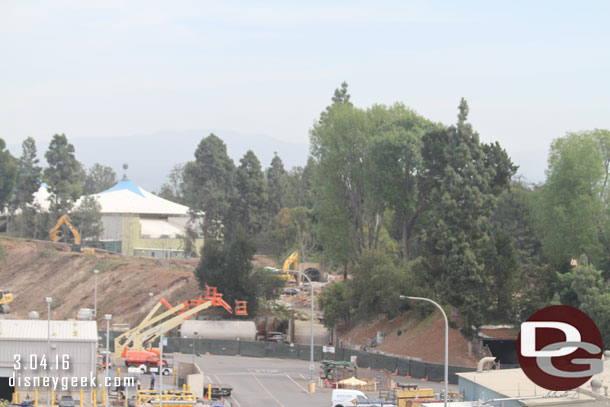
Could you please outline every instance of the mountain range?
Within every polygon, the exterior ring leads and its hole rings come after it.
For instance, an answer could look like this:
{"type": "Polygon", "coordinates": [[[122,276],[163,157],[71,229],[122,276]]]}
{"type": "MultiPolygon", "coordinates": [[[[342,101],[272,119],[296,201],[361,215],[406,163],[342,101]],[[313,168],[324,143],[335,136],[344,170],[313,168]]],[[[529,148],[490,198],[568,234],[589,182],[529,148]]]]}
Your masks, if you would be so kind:
{"type": "MultiPolygon", "coordinates": [[[[198,130],[190,131],[173,131],[118,137],[90,138],[67,138],[74,145],[76,158],[87,168],[96,163],[114,168],[120,180],[124,172],[122,165],[127,164],[128,168],[126,172],[129,179],[138,185],[152,192],[157,192],[173,167],[178,164],[194,160],[194,153],[200,141],[212,131],[198,130]]],[[[263,170],[269,166],[275,151],[280,156],[286,169],[305,165],[309,152],[309,145],[279,140],[267,136],[223,131],[213,132],[224,141],[227,146],[228,155],[239,165],[239,160],[249,148],[254,152],[260,160],[263,170]]],[[[37,140],[38,155],[45,166],[44,154],[48,148],[50,139],[37,140]]],[[[21,145],[9,145],[8,148],[15,157],[19,157],[21,153],[21,145]]]]}

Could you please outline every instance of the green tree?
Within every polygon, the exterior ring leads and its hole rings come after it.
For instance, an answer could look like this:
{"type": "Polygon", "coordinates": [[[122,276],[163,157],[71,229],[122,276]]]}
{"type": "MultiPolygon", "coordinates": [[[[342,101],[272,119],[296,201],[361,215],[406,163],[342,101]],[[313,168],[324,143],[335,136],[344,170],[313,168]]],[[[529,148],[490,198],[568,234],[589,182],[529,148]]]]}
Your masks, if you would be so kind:
{"type": "Polygon", "coordinates": [[[159,196],[170,201],[182,204],[185,204],[185,192],[184,171],[185,165],[181,164],[176,164],[169,173],[165,182],[161,186],[159,196]]]}
{"type": "Polygon", "coordinates": [[[492,231],[490,238],[487,242],[487,246],[484,250],[484,263],[490,277],[491,289],[490,296],[495,305],[495,313],[492,313],[496,320],[506,322],[515,320],[515,308],[513,300],[513,296],[517,287],[518,270],[516,252],[513,246],[511,236],[504,230],[496,229],[492,231]]]}
{"type": "Polygon", "coordinates": [[[84,196],[79,202],[70,215],[70,219],[73,221],[74,225],[81,235],[82,244],[86,241],[91,242],[98,242],[103,231],[101,207],[96,198],[92,196],[84,196]]]}
{"type": "Polygon", "coordinates": [[[53,137],[45,156],[48,165],[43,172],[45,181],[49,188],[51,205],[50,210],[54,217],[58,218],[61,214],[69,212],[77,198],[81,195],[81,187],[79,179],[79,173],[80,165],[74,156],[75,150],[72,144],[70,144],[64,134],[60,135],[56,134],[53,137]]]}
{"type": "Polygon", "coordinates": [[[489,240],[490,217],[493,213],[497,193],[509,186],[510,178],[516,170],[505,151],[496,144],[483,148],[478,135],[467,122],[468,106],[463,98],[460,103],[457,125],[427,133],[423,138],[422,154],[424,165],[421,178],[422,194],[426,197],[430,220],[426,226],[427,236],[425,257],[430,280],[442,295],[445,301],[457,307],[464,317],[463,330],[468,336],[472,335],[471,327],[481,325],[485,320],[490,293],[488,288],[490,276],[484,262],[484,252],[489,240]],[[497,162],[487,158],[493,155],[497,162]],[[498,175],[504,173],[505,179],[498,175]]]}
{"type": "Polygon", "coordinates": [[[354,295],[353,288],[353,280],[343,280],[334,282],[328,285],[323,289],[318,298],[320,308],[324,314],[323,322],[325,327],[331,329],[341,323],[349,323],[355,312],[355,308],[358,302],[354,295]]]}
{"type": "Polygon", "coordinates": [[[249,149],[240,160],[240,166],[237,168],[235,180],[235,193],[231,210],[231,225],[238,223],[253,236],[260,232],[263,226],[265,219],[265,207],[267,204],[267,188],[265,178],[259,161],[254,153],[249,149]]]}
{"type": "Polygon", "coordinates": [[[610,272],[610,227],[609,208],[610,189],[608,182],[610,175],[610,130],[594,130],[578,133],[568,133],[565,137],[557,139],[552,143],[548,162],[547,179],[542,189],[541,205],[538,213],[543,236],[542,240],[545,254],[554,267],[565,269],[570,260],[584,254],[596,265],[602,268],[606,273],[610,272]]]}
{"type": "Polygon", "coordinates": [[[286,172],[282,161],[276,151],[269,167],[266,171],[266,179],[268,196],[267,209],[269,218],[273,218],[280,210],[283,206],[286,192],[286,172]]]}
{"type": "Polygon", "coordinates": [[[82,193],[85,195],[96,194],[106,190],[118,183],[117,174],[111,167],[95,163],[86,173],[82,186],[82,193]]]}
{"type": "Polygon", "coordinates": [[[234,183],[235,175],[235,165],[227,154],[226,146],[222,140],[212,133],[207,137],[202,139],[195,153],[195,160],[186,164],[184,169],[185,201],[193,211],[204,213],[203,233],[205,238],[218,239],[222,237],[223,226],[227,221],[228,214],[235,191],[234,183]]]}
{"type": "Polygon", "coordinates": [[[302,207],[294,208],[282,208],[274,218],[273,227],[271,238],[277,255],[281,255],[287,252],[295,249],[299,251],[302,263],[307,257],[308,253],[312,251],[316,245],[316,240],[314,216],[313,210],[302,207]]]}
{"type": "Polygon", "coordinates": [[[5,147],[6,145],[3,139],[0,138],[0,210],[2,210],[9,202],[14,189],[17,172],[17,165],[16,160],[5,147]]]}
{"type": "Polygon", "coordinates": [[[397,257],[389,256],[384,251],[367,249],[363,251],[352,271],[353,277],[353,290],[354,298],[358,298],[358,312],[367,315],[385,314],[390,318],[396,317],[401,308],[405,306],[404,302],[400,300],[399,295],[411,292],[408,284],[410,280],[405,268],[396,263],[397,257]]]}
{"type": "Polygon", "coordinates": [[[256,295],[258,299],[269,301],[273,301],[279,297],[285,285],[284,281],[273,272],[264,268],[259,267],[253,271],[251,279],[256,283],[257,291],[256,295]]]}
{"type": "Polygon", "coordinates": [[[367,202],[366,149],[370,133],[370,123],[365,111],[354,107],[349,103],[334,102],[324,113],[319,123],[315,125],[310,134],[311,152],[315,162],[314,187],[318,198],[313,206],[320,220],[318,236],[326,254],[336,263],[343,263],[356,258],[363,248],[368,247],[365,229],[377,231],[376,227],[379,222],[378,213],[365,212],[365,208],[375,208],[367,202]]]}
{"type": "MultiPolygon", "coordinates": [[[[521,182],[512,182],[511,188],[502,192],[498,197],[492,221],[493,233],[504,233],[509,236],[517,261],[515,265],[515,271],[508,282],[514,281],[515,285],[509,283],[509,290],[502,293],[495,291],[491,297],[499,298],[500,294],[504,295],[506,300],[512,300],[512,304],[506,306],[515,311],[512,318],[507,318],[505,322],[513,320],[524,321],[534,312],[548,304],[553,295],[553,283],[556,277],[555,273],[544,256],[537,221],[537,203],[541,191],[532,189],[521,182]]],[[[493,263],[497,264],[498,260],[488,259],[490,270],[493,263]]]]}
{"type": "Polygon", "coordinates": [[[12,201],[12,207],[20,210],[19,236],[23,237],[26,220],[25,212],[28,205],[32,204],[34,199],[34,195],[39,189],[41,184],[40,180],[42,169],[38,164],[37,151],[35,141],[32,137],[29,137],[22,142],[22,154],[18,161],[16,181],[12,201]]]}
{"type": "Polygon", "coordinates": [[[258,307],[259,297],[271,300],[276,292],[276,283],[266,275],[261,276],[261,272],[253,273],[251,261],[255,252],[255,247],[243,227],[238,223],[233,229],[229,242],[225,244],[213,239],[207,240],[202,251],[201,260],[196,269],[195,274],[202,290],[207,285],[216,287],[223,294],[223,298],[232,306],[235,300],[247,300],[248,314],[255,315],[258,307]]]}
{"type": "Polygon", "coordinates": [[[312,157],[309,157],[305,167],[293,167],[290,171],[285,174],[285,195],[283,201],[283,206],[285,207],[292,208],[301,206],[311,209],[313,208],[315,199],[314,197],[313,176],[315,163],[312,157]]]}
{"type": "Polygon", "coordinates": [[[581,265],[573,268],[567,273],[557,275],[557,292],[560,298],[561,304],[575,307],[580,309],[592,318],[596,323],[601,332],[604,343],[610,340],[610,291],[608,285],[603,279],[602,272],[589,264],[588,265],[585,257],[581,256],[580,261],[581,265]]]}
{"type": "Polygon", "coordinates": [[[374,106],[371,110],[374,114],[374,118],[379,135],[370,142],[369,152],[371,161],[369,175],[369,187],[373,194],[388,208],[392,210],[400,232],[399,236],[401,252],[405,263],[412,258],[412,242],[415,236],[415,226],[421,212],[417,182],[417,174],[421,172],[421,139],[425,132],[435,128],[433,124],[402,104],[398,103],[388,109],[382,106],[374,106]]]}

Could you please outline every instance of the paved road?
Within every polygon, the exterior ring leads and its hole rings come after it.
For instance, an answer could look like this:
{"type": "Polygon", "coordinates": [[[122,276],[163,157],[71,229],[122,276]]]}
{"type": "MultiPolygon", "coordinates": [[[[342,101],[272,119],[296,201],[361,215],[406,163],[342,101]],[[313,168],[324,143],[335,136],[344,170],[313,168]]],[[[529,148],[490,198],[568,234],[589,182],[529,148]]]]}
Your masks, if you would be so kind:
{"type": "MultiPolygon", "coordinates": [[[[315,393],[309,395],[307,391],[310,374],[308,361],[262,358],[254,358],[234,356],[221,356],[208,355],[195,357],[195,361],[204,373],[206,382],[231,384],[234,389],[231,399],[227,401],[238,407],[287,407],[330,406],[332,389],[321,389],[317,388],[315,393]]],[[[384,380],[388,377],[401,383],[412,383],[417,384],[422,388],[434,388],[436,392],[443,388],[443,384],[403,378],[365,369],[359,369],[359,377],[378,377],[384,380]]],[[[175,361],[192,362],[192,357],[187,355],[175,355],[175,361]]],[[[319,363],[315,363],[314,380],[318,377],[319,363]]],[[[458,386],[450,386],[450,390],[456,390],[458,386]]],[[[373,397],[378,394],[368,394],[373,397]]]]}

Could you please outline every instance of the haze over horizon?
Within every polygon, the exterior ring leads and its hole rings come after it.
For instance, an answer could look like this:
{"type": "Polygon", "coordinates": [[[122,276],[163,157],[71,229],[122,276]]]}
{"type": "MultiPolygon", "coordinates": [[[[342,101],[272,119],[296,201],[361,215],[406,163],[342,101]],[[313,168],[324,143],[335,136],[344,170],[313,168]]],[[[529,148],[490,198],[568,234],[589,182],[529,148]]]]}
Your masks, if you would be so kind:
{"type": "MultiPolygon", "coordinates": [[[[267,1],[261,3],[184,1],[179,4],[153,1],[86,3],[66,0],[58,3],[14,2],[0,5],[0,47],[4,56],[0,71],[0,135],[13,151],[28,135],[37,139],[41,159],[53,134],[64,133],[77,148],[77,158],[89,166],[96,161],[122,171],[113,164],[123,153],[133,170],[152,160],[135,142],[132,147],[128,139],[165,134],[170,145],[176,134],[244,134],[265,168],[274,149],[305,150],[302,158],[281,158],[303,164],[307,155],[308,131],[342,81],[347,81],[355,106],[402,102],[430,120],[455,124],[459,99],[465,96],[470,106],[469,120],[485,142],[500,141],[528,181],[543,182],[549,143],[568,132],[610,127],[609,72],[610,54],[605,52],[610,35],[605,19],[610,13],[610,4],[600,1],[581,4],[554,1],[497,3],[436,1],[329,2],[315,1],[304,4],[267,1]],[[90,162],[88,149],[103,157],[90,162]],[[111,143],[93,141],[112,137],[111,143]]],[[[192,159],[195,146],[185,155],[187,141],[170,155],[162,145],[154,157],[163,177],[144,169],[142,185],[150,189],[161,184],[172,165],[192,159]]],[[[227,141],[232,159],[244,148],[243,138],[227,141]]]]}

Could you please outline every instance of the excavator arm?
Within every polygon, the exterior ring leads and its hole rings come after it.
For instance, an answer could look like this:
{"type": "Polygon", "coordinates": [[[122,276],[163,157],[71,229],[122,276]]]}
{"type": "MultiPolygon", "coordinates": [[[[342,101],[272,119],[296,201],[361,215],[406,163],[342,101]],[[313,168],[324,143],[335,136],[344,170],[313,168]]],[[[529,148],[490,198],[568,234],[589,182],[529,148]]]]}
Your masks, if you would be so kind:
{"type": "Polygon", "coordinates": [[[59,234],[59,230],[61,226],[65,224],[70,230],[74,237],[74,243],[80,251],[81,236],[77,229],[72,224],[67,214],[63,214],[58,220],[56,224],[53,228],[49,233],[49,238],[50,236],[51,241],[55,242],[59,240],[61,236],[59,234]]]}

